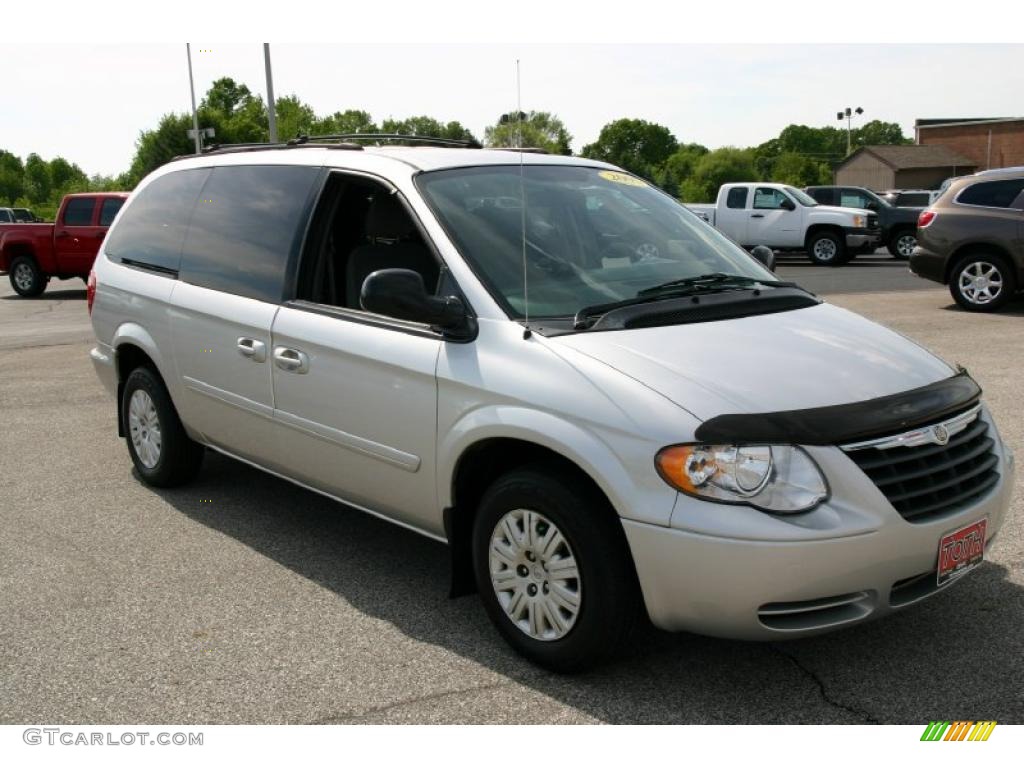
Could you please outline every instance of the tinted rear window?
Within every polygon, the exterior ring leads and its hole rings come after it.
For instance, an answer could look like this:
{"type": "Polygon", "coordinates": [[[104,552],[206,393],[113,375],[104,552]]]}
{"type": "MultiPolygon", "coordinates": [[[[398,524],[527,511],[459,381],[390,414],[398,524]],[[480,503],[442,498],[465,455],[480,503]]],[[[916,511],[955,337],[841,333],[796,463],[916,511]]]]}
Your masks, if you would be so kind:
{"type": "Polygon", "coordinates": [[[276,302],[282,299],[284,277],[289,256],[302,233],[308,198],[321,169],[314,167],[279,166],[225,166],[214,169],[197,204],[183,251],[179,278],[189,283],[264,301],[276,302]]]}
{"type": "Polygon", "coordinates": [[[74,198],[69,200],[65,208],[63,219],[63,223],[67,226],[89,226],[92,222],[92,215],[95,204],[95,198],[74,198]]]}
{"type": "Polygon", "coordinates": [[[108,198],[103,201],[99,223],[100,226],[109,226],[124,203],[124,200],[119,198],[108,198]]]}
{"type": "Polygon", "coordinates": [[[0,222],[12,222],[13,218],[12,214],[8,211],[4,210],[0,210],[0,222]]]}
{"type": "Polygon", "coordinates": [[[133,200],[107,239],[105,250],[112,257],[175,272],[179,266],[182,244],[188,223],[200,191],[210,173],[209,169],[192,169],[169,173],[148,184],[133,200]]]}
{"type": "Polygon", "coordinates": [[[1010,207],[1024,188],[1024,179],[1012,179],[978,183],[964,189],[957,198],[956,202],[965,204],[1005,208],[1010,207]]]}

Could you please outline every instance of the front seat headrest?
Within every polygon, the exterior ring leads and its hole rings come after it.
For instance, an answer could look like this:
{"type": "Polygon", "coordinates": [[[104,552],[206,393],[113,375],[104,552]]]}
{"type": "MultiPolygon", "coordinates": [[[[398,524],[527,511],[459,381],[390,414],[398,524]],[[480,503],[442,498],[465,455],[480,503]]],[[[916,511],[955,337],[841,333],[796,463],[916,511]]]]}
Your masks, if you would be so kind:
{"type": "Polygon", "coordinates": [[[396,194],[379,194],[374,196],[367,214],[366,227],[366,233],[369,238],[395,239],[406,238],[418,234],[409,215],[398,200],[396,194]]]}

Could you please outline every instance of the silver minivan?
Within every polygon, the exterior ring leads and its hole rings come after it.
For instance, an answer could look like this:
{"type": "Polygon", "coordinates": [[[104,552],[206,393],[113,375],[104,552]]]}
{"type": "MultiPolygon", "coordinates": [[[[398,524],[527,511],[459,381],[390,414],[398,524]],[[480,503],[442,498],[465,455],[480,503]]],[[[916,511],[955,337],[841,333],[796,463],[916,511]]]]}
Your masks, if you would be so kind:
{"type": "Polygon", "coordinates": [[[911,605],[959,581],[981,562],[1007,514],[1015,466],[973,379],[909,340],[784,281],[669,196],[619,168],[580,158],[461,147],[377,146],[311,139],[284,146],[226,148],[167,164],[144,179],[116,219],[96,261],[87,292],[97,343],[90,353],[98,374],[118,401],[118,425],[139,478],[155,487],[183,484],[195,476],[209,448],[450,545],[453,595],[476,591],[498,630],[516,651],[542,666],[566,672],[589,667],[627,646],[632,627],[646,615],[657,627],[735,638],[778,641],[853,625],[911,605]]]}

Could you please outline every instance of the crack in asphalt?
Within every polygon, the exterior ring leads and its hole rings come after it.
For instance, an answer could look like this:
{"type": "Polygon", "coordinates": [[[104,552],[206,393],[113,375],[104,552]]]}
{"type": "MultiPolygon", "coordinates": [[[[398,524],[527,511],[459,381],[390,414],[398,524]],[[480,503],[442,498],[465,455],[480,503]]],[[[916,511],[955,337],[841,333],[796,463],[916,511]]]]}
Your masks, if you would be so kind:
{"type": "Polygon", "coordinates": [[[783,650],[777,644],[771,644],[772,649],[790,661],[802,672],[816,684],[822,699],[825,703],[835,708],[857,717],[869,724],[881,724],[879,720],[865,710],[841,702],[829,695],[824,683],[816,673],[802,662],[794,655],[783,650]]]}
{"type": "Polygon", "coordinates": [[[459,689],[449,690],[426,694],[396,701],[358,713],[339,715],[334,715],[312,722],[313,725],[332,724],[340,724],[357,721],[401,707],[414,704],[442,699],[449,696],[486,691],[514,684],[510,681],[502,681],[459,689]]]}

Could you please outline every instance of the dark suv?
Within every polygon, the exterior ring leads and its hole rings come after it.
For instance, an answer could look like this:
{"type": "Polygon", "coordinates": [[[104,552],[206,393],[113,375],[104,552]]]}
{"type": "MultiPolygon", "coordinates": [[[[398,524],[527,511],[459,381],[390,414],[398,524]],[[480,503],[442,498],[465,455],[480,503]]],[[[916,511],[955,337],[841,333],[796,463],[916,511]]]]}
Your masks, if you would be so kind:
{"type": "Polygon", "coordinates": [[[993,311],[1006,303],[1024,282],[1024,170],[1016,168],[981,173],[956,179],[931,207],[921,212],[918,224],[918,245],[910,261],[910,269],[919,276],[949,285],[954,300],[963,308],[973,311],[993,311]]]}
{"type": "Polygon", "coordinates": [[[883,242],[892,256],[899,259],[909,259],[916,244],[916,225],[920,208],[903,207],[895,206],[871,190],[860,187],[836,186],[811,186],[804,190],[820,204],[864,209],[877,213],[881,230],[883,242]]]}

